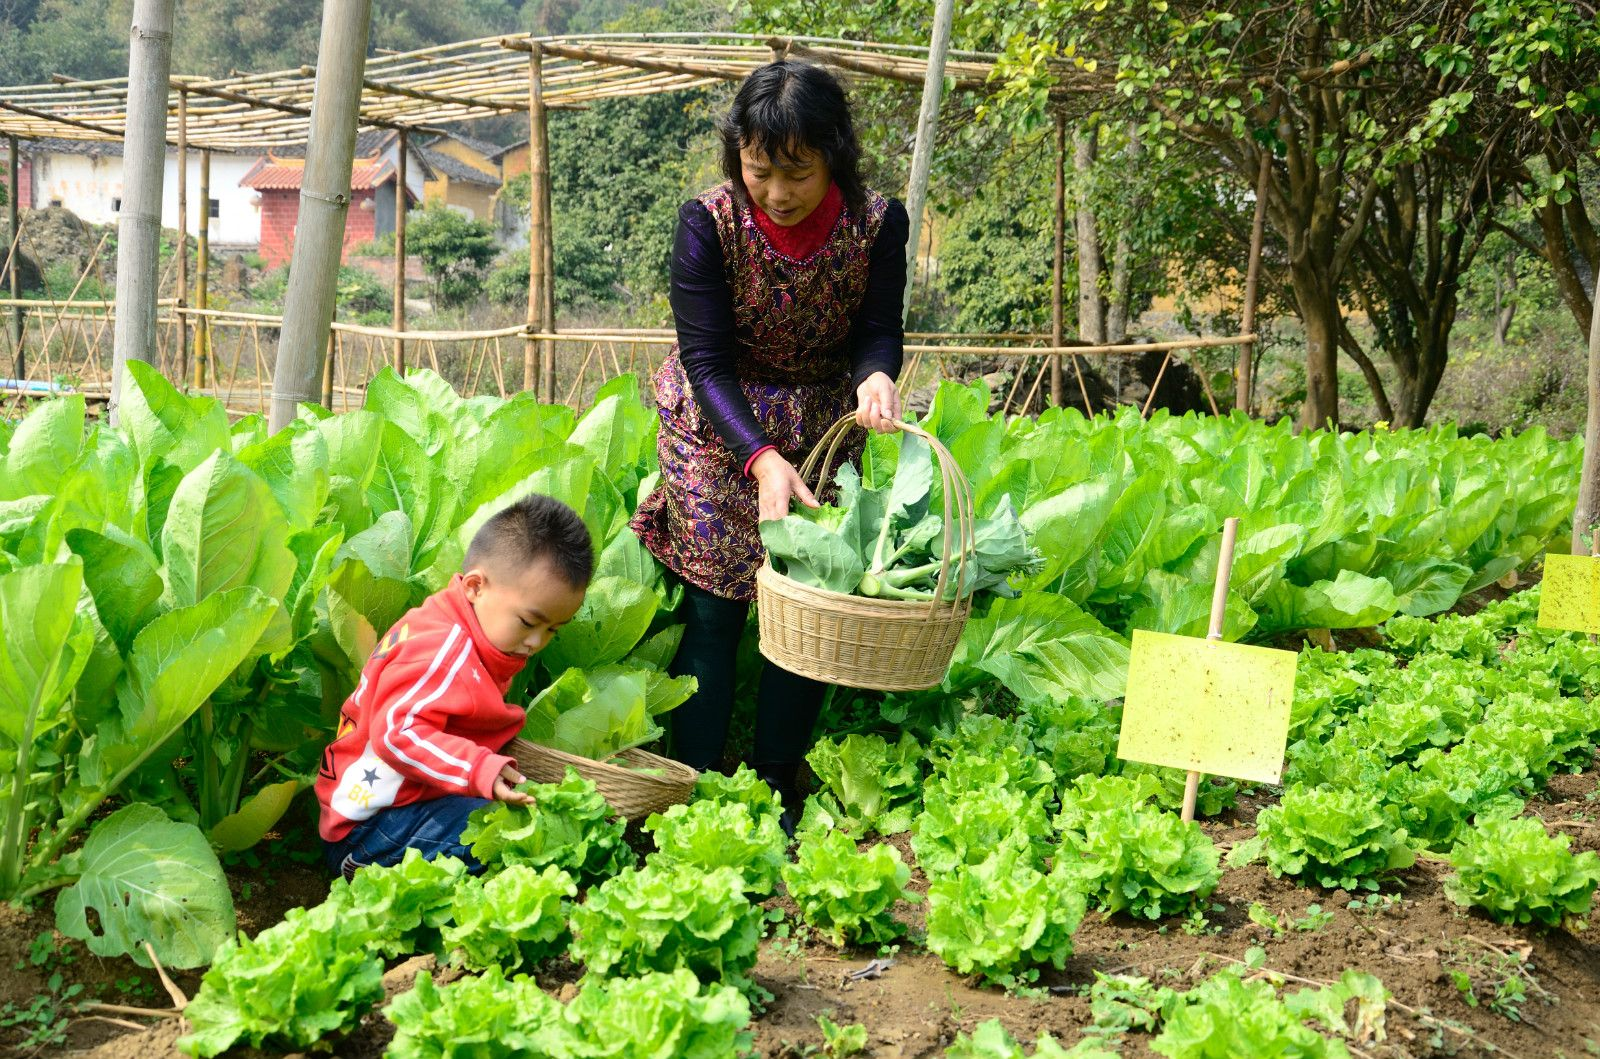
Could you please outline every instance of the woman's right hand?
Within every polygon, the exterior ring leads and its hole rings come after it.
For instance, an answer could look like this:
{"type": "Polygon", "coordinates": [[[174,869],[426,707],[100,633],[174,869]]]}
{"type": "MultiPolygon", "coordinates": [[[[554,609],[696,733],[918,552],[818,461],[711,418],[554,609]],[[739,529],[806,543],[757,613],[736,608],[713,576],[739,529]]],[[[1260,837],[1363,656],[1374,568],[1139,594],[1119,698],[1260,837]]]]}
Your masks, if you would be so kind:
{"type": "Polygon", "coordinates": [[[759,493],[758,516],[760,521],[782,520],[789,512],[792,499],[797,498],[808,507],[817,508],[819,504],[799,473],[776,449],[770,449],[758,456],[750,471],[757,481],[759,493]]]}

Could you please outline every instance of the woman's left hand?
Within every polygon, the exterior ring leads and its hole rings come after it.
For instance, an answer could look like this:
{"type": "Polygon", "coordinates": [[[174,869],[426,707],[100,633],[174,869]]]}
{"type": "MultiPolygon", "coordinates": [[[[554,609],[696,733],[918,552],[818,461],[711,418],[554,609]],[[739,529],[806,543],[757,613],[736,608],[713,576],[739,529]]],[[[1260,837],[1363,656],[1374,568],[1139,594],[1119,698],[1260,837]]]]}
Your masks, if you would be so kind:
{"type": "Polygon", "coordinates": [[[864,380],[857,388],[858,406],[855,416],[857,424],[866,429],[889,433],[899,429],[898,423],[901,413],[900,397],[894,382],[885,372],[875,372],[864,380]]]}

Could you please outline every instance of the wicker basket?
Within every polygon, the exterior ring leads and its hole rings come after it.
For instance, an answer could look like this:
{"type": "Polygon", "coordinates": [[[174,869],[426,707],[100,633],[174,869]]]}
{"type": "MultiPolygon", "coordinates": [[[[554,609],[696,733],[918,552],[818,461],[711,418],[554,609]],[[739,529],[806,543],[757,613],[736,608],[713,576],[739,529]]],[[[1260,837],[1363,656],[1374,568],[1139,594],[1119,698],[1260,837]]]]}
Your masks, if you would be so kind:
{"type": "MultiPolygon", "coordinates": [[[[803,585],[765,564],[756,575],[760,651],[765,658],[791,672],[827,683],[883,691],[919,690],[937,685],[944,677],[970,611],[970,597],[943,602],[946,586],[960,581],[972,540],[973,514],[970,486],[947,448],[919,427],[903,422],[901,428],[927,440],[936,457],[944,488],[944,531],[940,570],[933,601],[928,603],[861,597],[803,585]]],[[[820,486],[820,468],[831,466],[842,439],[855,421],[848,415],[834,424],[810,453],[799,473],[820,486]]]]}
{"type": "Polygon", "coordinates": [[[616,756],[634,767],[630,768],[579,756],[517,738],[512,740],[506,752],[516,760],[519,768],[529,780],[540,783],[557,783],[563,780],[568,766],[592,782],[615,812],[631,821],[688,801],[699,773],[687,765],[638,749],[625,750],[616,756]],[[647,768],[661,771],[659,775],[636,771],[647,768]]]}

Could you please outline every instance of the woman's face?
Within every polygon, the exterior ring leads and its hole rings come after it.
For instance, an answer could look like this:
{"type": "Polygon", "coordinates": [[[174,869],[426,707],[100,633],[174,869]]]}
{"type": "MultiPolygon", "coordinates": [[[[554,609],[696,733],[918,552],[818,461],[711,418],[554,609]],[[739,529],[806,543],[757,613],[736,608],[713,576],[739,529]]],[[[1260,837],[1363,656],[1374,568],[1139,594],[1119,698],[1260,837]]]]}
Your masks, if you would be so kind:
{"type": "Polygon", "coordinates": [[[819,153],[809,148],[800,148],[781,165],[763,151],[747,146],[740,151],[742,177],[749,196],[759,208],[780,226],[788,227],[799,223],[812,213],[824,198],[831,184],[831,173],[819,153]]]}

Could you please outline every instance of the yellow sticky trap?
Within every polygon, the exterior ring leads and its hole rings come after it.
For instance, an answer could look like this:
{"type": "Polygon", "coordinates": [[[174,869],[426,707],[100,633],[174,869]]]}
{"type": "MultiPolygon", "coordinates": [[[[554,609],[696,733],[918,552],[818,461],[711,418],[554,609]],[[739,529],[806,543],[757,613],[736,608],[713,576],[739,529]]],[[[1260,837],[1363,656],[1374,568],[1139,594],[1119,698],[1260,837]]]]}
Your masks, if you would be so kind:
{"type": "Polygon", "coordinates": [[[1137,630],[1134,634],[1118,751],[1120,759],[1266,783],[1278,783],[1283,765],[1298,655],[1294,652],[1137,630]]]}
{"type": "Polygon", "coordinates": [[[1600,633],[1600,559],[1578,555],[1546,554],[1538,622],[1539,627],[1558,630],[1600,633]]]}

